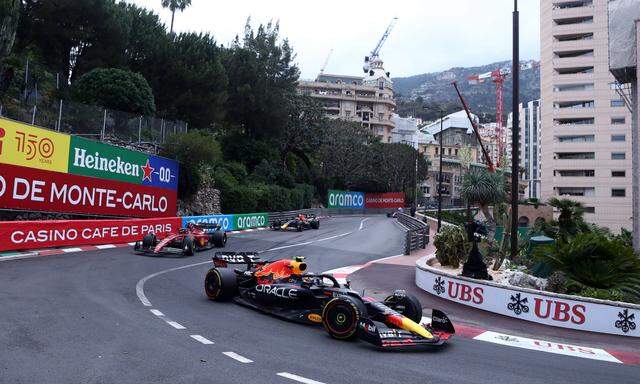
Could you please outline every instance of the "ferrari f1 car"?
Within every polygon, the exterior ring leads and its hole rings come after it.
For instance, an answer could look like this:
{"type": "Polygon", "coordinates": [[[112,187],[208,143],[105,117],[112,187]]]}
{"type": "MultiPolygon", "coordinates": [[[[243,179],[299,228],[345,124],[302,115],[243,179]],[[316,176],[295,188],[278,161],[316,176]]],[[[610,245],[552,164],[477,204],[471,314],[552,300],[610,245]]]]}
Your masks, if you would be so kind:
{"type": "Polygon", "coordinates": [[[270,227],[274,230],[281,230],[294,229],[298,231],[302,231],[306,229],[319,229],[320,225],[320,221],[317,217],[313,215],[309,215],[299,214],[294,218],[290,220],[277,220],[272,223],[270,227]]]}
{"type": "Polygon", "coordinates": [[[274,261],[262,261],[255,253],[216,252],[213,261],[214,267],[209,270],[205,278],[204,287],[207,298],[216,301],[233,300],[238,303],[286,319],[305,324],[322,325],[332,338],[345,340],[358,338],[384,349],[443,345],[455,332],[453,325],[444,313],[433,309],[431,325],[421,325],[422,309],[420,302],[415,297],[400,290],[380,301],[365,297],[350,289],[349,284],[341,286],[332,275],[308,273],[304,257],[274,261]],[[232,265],[244,265],[246,268],[231,268],[232,265]]]}
{"type": "Polygon", "coordinates": [[[219,224],[199,223],[201,224],[188,223],[186,228],[182,228],[176,233],[172,233],[161,239],[158,238],[155,233],[151,232],[145,235],[141,241],[137,241],[134,246],[134,250],[139,252],[156,254],[168,252],[182,252],[183,255],[190,256],[197,251],[208,249],[215,247],[225,247],[227,240],[227,236],[219,224]]]}

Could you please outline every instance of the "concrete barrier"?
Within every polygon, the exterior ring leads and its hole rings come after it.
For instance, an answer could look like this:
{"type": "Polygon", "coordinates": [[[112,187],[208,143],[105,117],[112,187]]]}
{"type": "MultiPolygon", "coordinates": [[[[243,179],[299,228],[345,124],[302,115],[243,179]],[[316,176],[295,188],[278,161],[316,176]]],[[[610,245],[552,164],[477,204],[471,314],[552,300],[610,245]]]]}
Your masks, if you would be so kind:
{"type": "Polygon", "coordinates": [[[430,266],[436,256],[430,255],[418,260],[416,266],[416,285],[428,293],[441,298],[479,309],[519,319],[557,327],[633,337],[640,337],[640,330],[636,324],[640,316],[640,305],[587,298],[503,285],[488,281],[477,280],[451,274],[430,266]]]}

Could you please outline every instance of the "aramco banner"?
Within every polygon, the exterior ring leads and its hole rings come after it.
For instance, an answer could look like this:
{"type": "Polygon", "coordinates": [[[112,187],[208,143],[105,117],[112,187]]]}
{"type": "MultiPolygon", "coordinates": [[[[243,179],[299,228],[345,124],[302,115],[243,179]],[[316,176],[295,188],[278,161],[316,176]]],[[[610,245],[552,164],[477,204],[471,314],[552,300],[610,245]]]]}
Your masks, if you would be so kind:
{"type": "Polygon", "coordinates": [[[404,207],[405,201],[405,196],[403,192],[375,193],[367,193],[352,191],[330,190],[328,192],[328,208],[343,208],[352,209],[375,208],[395,208],[404,207]]]}
{"type": "Polygon", "coordinates": [[[177,197],[178,165],[175,161],[148,154],[56,132],[0,118],[0,208],[110,216],[147,217],[175,216],[177,197]]]}
{"type": "Polygon", "coordinates": [[[328,190],[328,208],[343,208],[360,209],[365,208],[365,194],[361,192],[348,191],[334,190],[328,190]]]}

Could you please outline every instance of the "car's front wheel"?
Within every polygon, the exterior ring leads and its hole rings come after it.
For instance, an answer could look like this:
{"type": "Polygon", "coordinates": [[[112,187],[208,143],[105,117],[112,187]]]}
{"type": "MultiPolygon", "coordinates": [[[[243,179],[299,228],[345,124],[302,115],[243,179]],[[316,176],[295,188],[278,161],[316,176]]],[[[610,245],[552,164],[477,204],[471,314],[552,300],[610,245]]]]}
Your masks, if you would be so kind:
{"type": "Polygon", "coordinates": [[[389,296],[384,300],[384,304],[389,307],[395,310],[404,316],[419,324],[422,318],[422,308],[421,304],[418,299],[414,296],[410,294],[405,294],[399,295],[393,295],[389,296]]]}
{"type": "Polygon", "coordinates": [[[362,318],[367,316],[366,308],[361,300],[348,296],[342,296],[333,299],[327,303],[323,310],[322,317],[322,322],[325,329],[333,338],[344,340],[352,339],[356,336],[358,324],[362,318]]]}
{"type": "Polygon", "coordinates": [[[193,237],[189,236],[185,236],[182,243],[182,249],[183,255],[187,256],[191,256],[194,255],[195,251],[195,245],[193,237]]]}

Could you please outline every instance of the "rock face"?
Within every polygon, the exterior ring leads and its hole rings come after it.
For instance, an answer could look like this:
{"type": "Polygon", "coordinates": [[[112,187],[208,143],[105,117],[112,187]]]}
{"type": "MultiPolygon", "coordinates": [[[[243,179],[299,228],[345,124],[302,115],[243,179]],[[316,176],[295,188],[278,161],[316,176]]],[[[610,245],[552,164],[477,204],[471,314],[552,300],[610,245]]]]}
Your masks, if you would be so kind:
{"type": "Polygon", "coordinates": [[[529,288],[539,290],[544,290],[547,284],[547,280],[533,276],[518,270],[505,270],[500,278],[498,282],[502,284],[515,286],[525,288],[529,288]]]}
{"type": "Polygon", "coordinates": [[[215,214],[219,214],[221,211],[220,198],[220,191],[214,187],[214,182],[212,178],[204,178],[198,191],[194,197],[188,201],[184,201],[180,200],[178,204],[178,216],[204,215],[215,214]]]}

